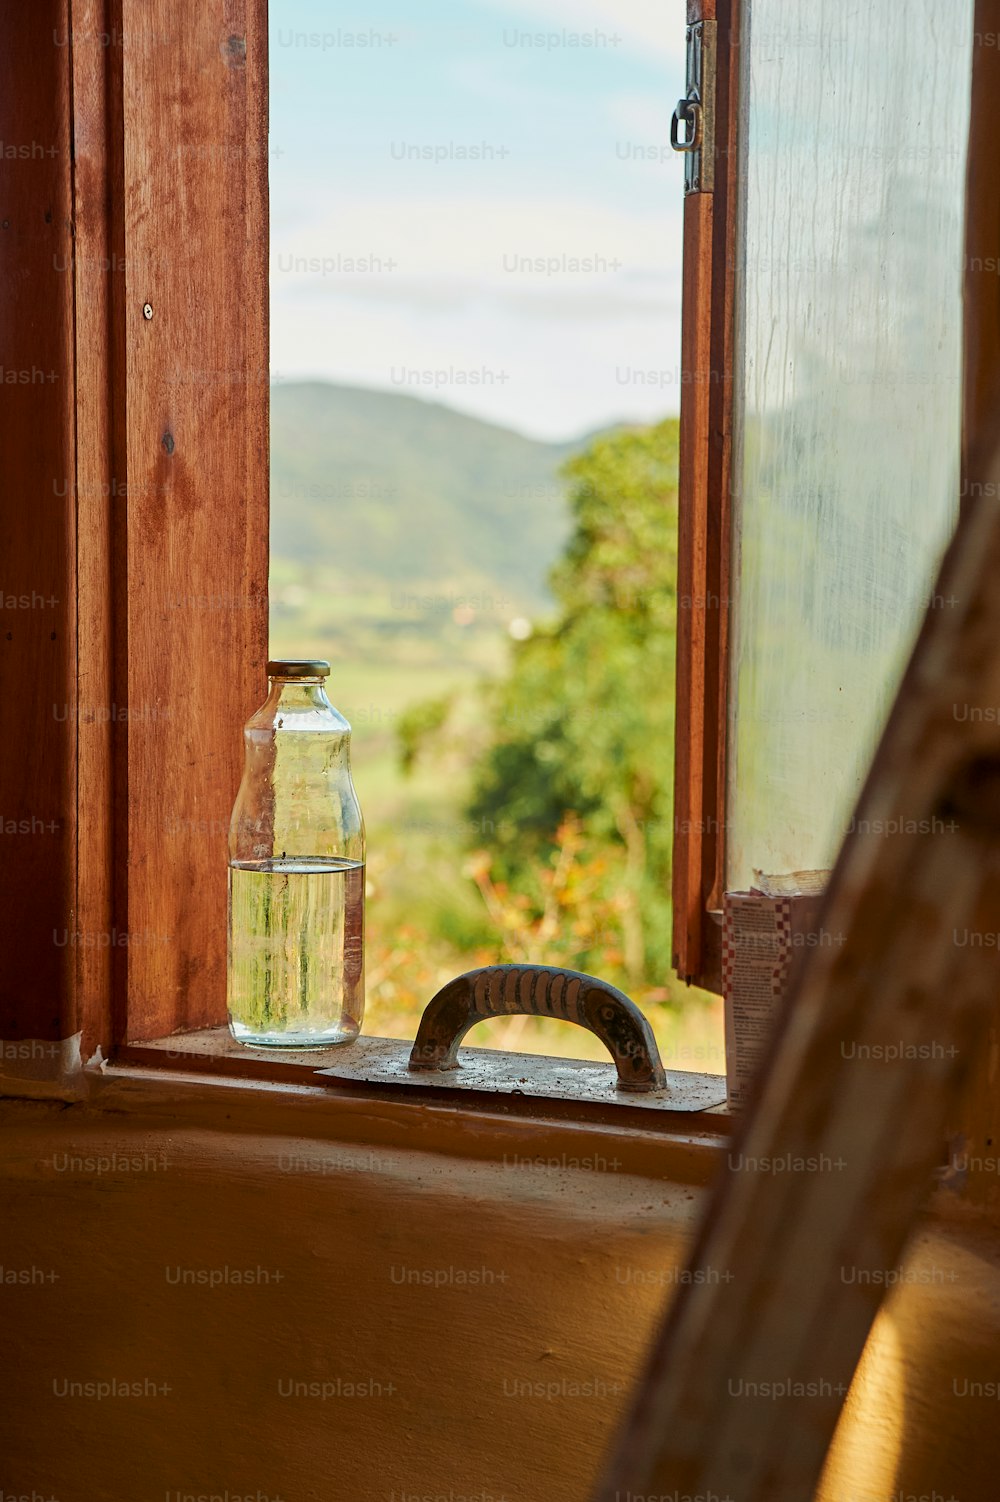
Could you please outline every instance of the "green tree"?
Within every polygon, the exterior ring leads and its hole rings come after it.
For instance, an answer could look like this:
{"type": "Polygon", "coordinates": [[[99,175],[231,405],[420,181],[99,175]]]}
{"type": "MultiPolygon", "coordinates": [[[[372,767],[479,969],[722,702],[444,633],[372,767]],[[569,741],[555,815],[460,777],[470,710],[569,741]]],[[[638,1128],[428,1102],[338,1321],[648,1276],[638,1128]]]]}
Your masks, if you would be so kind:
{"type": "Polygon", "coordinates": [[[574,531],[550,579],[558,606],[555,619],[515,646],[509,677],[489,691],[490,744],[476,766],[469,815],[491,831],[491,857],[497,881],[540,902],[539,874],[563,858],[558,835],[568,816],[581,831],[580,860],[593,862],[603,875],[620,930],[617,946],[605,935],[580,934],[579,961],[608,965],[614,953],[629,985],[664,985],[670,970],[670,874],[676,614],[678,424],[673,418],[650,428],[615,431],[566,464],[574,531]]]}

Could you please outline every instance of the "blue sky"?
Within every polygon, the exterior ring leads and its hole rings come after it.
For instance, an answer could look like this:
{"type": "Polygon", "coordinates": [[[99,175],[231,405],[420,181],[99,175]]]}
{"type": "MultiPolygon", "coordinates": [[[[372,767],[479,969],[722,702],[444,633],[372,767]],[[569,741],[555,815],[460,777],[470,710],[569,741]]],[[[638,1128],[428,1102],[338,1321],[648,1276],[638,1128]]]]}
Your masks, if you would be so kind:
{"type": "Polygon", "coordinates": [[[379,0],[373,7],[309,0],[270,0],[271,358],[273,381],[312,376],[428,397],[543,438],[566,438],[621,418],[652,418],[678,409],[682,172],[667,144],[671,110],[683,87],[684,0],[379,0]]]}

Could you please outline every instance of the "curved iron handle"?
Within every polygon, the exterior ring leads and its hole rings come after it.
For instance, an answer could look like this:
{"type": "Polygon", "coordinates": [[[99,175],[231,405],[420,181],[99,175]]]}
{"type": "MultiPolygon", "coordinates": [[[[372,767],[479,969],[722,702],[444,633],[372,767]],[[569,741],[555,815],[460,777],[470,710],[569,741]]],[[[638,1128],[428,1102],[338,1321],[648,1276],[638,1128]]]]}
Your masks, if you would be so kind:
{"type": "Polygon", "coordinates": [[[497,965],[469,971],[446,984],[429,1002],[422,1016],[408,1064],[409,1070],[450,1070],[458,1067],[458,1047],[469,1030],[479,1021],[502,1015],[523,1014],[557,1018],[584,1026],[601,1039],[611,1054],[617,1070],[619,1090],[650,1091],[664,1088],[667,1081],[650,1024],[634,1002],[611,985],[585,973],[539,965],[497,965]]]}

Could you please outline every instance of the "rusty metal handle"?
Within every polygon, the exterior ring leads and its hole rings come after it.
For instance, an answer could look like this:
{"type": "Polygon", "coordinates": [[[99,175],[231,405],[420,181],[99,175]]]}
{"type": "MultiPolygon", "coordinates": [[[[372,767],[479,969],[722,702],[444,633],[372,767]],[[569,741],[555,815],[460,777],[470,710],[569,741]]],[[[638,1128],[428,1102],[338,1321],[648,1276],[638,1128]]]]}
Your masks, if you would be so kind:
{"type": "Polygon", "coordinates": [[[693,87],[685,99],[679,100],[671,120],[670,135],[671,146],[675,152],[684,153],[694,152],[701,148],[703,132],[703,114],[701,101],[697,89],[693,87]],[[686,139],[681,140],[680,129],[682,123],[690,132],[686,139]]]}
{"type": "Polygon", "coordinates": [[[495,1016],[521,1014],[549,1017],[576,1023],[593,1032],[607,1047],[617,1068],[619,1090],[650,1091],[665,1088],[665,1075],[651,1027],[635,1003],[608,983],[584,973],[538,965],[498,965],[470,971],[445,984],[424,1009],[409,1061],[408,1069],[446,1071],[458,1067],[458,1049],[467,1032],[478,1022],[495,1016]]]}

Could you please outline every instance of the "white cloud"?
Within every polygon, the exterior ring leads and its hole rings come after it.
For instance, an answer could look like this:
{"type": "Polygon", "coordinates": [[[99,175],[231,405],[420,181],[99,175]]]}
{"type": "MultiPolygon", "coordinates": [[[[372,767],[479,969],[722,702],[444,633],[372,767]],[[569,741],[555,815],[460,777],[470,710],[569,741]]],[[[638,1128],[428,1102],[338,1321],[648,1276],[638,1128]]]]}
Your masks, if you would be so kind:
{"type": "Polygon", "coordinates": [[[375,257],[382,268],[375,273],[384,283],[420,280],[472,282],[476,287],[519,292],[525,288],[577,290],[601,285],[612,286],[648,273],[666,274],[679,266],[682,207],[674,194],[657,202],[651,193],[649,211],[640,213],[588,199],[450,193],[352,198],[348,207],[332,206],[293,230],[272,226],[272,285],[277,295],[284,284],[328,282],[334,288],[344,258],[375,257]]]}
{"type": "Polygon", "coordinates": [[[683,74],[685,49],[686,11],[684,0],[505,0],[504,9],[521,14],[526,29],[537,30],[553,26],[571,31],[600,30],[621,37],[623,46],[647,54],[651,52],[677,62],[683,74]]]}
{"type": "Polygon", "coordinates": [[[272,249],[271,339],[273,368],[283,380],[308,375],[425,395],[546,438],[563,438],[621,418],[652,417],[677,408],[676,366],[679,348],[680,206],[664,202],[642,215],[585,200],[491,199],[461,196],[373,198],[351,204],[350,215],[328,212],[294,235],[277,232],[272,249]],[[376,257],[381,268],[366,277],[341,273],[338,257],[376,257]],[[656,373],[655,383],[639,385],[631,373],[637,366],[656,373]],[[512,269],[522,256],[549,264],[540,269],[512,269]],[[571,269],[589,258],[597,270],[571,269]],[[331,264],[326,274],[307,268],[331,264]]]}

